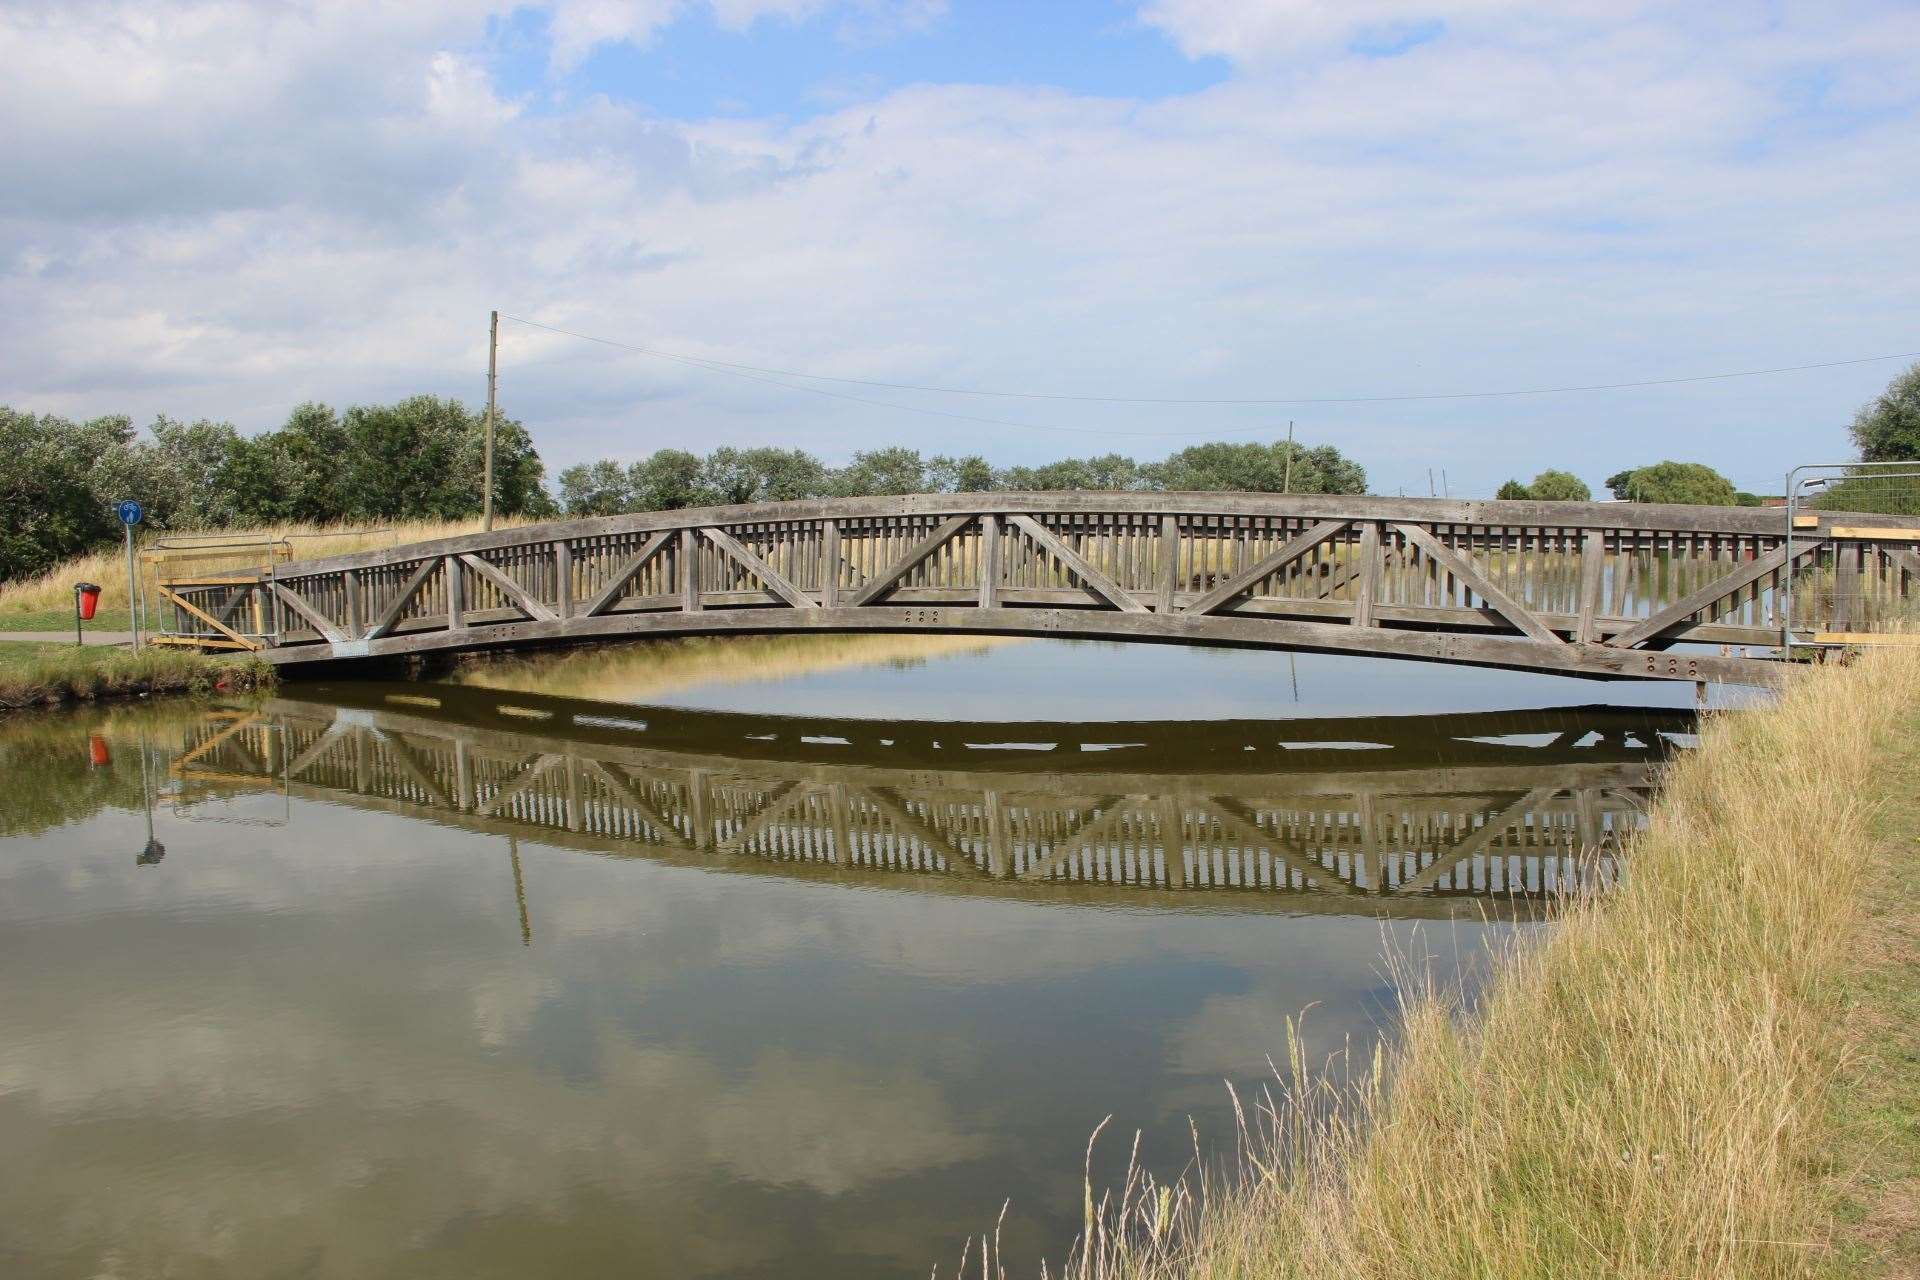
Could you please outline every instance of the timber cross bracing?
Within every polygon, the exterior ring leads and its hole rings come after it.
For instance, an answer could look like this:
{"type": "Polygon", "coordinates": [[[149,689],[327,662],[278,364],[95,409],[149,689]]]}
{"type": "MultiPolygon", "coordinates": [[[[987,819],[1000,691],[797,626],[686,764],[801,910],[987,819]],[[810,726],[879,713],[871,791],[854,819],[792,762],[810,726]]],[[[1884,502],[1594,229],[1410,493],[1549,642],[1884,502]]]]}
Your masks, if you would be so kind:
{"type": "Polygon", "coordinates": [[[1340,652],[1591,676],[1765,682],[1775,668],[1765,659],[1786,630],[1823,631],[1833,593],[1822,593],[1814,566],[1844,538],[1850,577],[1900,612],[1915,597],[1920,561],[1899,518],[1836,514],[1795,535],[1791,567],[1778,511],[1626,504],[1501,502],[1232,494],[997,493],[830,500],[615,516],[523,527],[316,561],[285,563],[251,578],[167,584],[180,636],[191,637],[247,599],[264,606],[271,623],[261,656],[285,664],[629,636],[797,631],[906,631],[1061,636],[1340,652]],[[1781,615],[1788,574],[1801,574],[1790,619],[1781,615]],[[1722,646],[1722,652],[1671,652],[1681,642],[1722,646]]]}

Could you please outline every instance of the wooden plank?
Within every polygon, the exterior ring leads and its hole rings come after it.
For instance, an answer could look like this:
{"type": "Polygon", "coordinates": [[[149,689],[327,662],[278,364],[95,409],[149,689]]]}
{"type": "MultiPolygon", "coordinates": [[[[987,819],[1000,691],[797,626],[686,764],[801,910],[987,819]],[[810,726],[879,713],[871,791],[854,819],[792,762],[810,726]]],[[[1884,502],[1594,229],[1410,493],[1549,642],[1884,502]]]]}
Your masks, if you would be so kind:
{"type": "Polygon", "coordinates": [[[260,649],[261,645],[237,633],[203,610],[169,590],[166,585],[156,585],[157,594],[204,622],[224,636],[233,644],[250,651],[260,649]]]}
{"type": "Polygon", "coordinates": [[[963,529],[973,522],[974,516],[953,516],[943,522],[928,536],[912,546],[900,557],[853,593],[846,603],[853,607],[859,607],[876,601],[896,585],[900,579],[924,562],[963,529]]]}
{"type": "Polygon", "coordinates": [[[1819,517],[1815,515],[1794,515],[1792,525],[1794,529],[1817,528],[1819,523],[1819,517]]]}
{"type": "Polygon", "coordinates": [[[1920,645],[1920,634],[1826,631],[1815,633],[1810,643],[1826,645],[1862,645],[1907,646],[1920,645]]]}
{"type": "Polygon", "coordinates": [[[1348,521],[1328,520],[1316,524],[1259,561],[1224,581],[1188,605],[1182,612],[1189,615],[1202,615],[1212,613],[1248,591],[1260,581],[1295,561],[1349,527],[1348,521]]]}
{"type": "Polygon", "coordinates": [[[1418,526],[1398,523],[1395,527],[1407,540],[1440,565],[1523,633],[1540,643],[1565,644],[1559,635],[1543,623],[1520,601],[1492,582],[1478,566],[1418,526]]]}
{"type": "Polygon", "coordinates": [[[458,559],[474,572],[489,581],[521,612],[530,618],[537,618],[542,622],[559,622],[561,614],[533,595],[527,589],[499,570],[499,566],[474,555],[464,555],[458,559]]]}
{"type": "MultiPolygon", "coordinates": [[[[1749,584],[1786,566],[1786,551],[1784,545],[1749,562],[1732,573],[1723,576],[1655,613],[1635,626],[1617,634],[1605,642],[1608,647],[1632,649],[1749,584]]],[[[1797,549],[1794,558],[1796,563],[1820,549],[1824,544],[1816,542],[1797,549]]]]}
{"type": "Polygon", "coordinates": [[[1589,530],[1583,534],[1577,596],[1577,618],[1574,630],[1574,639],[1580,643],[1592,643],[1599,639],[1596,618],[1604,576],[1605,554],[1605,534],[1599,531],[1589,530]]]}
{"type": "Polygon", "coordinates": [[[1000,523],[997,516],[990,514],[980,517],[981,552],[979,565],[978,606],[984,609],[996,608],[999,603],[998,594],[1000,590],[1002,543],[1000,523]]]}
{"type": "Polygon", "coordinates": [[[1093,592],[1122,612],[1144,614],[1150,612],[1103,572],[1095,567],[1061,539],[1027,514],[1012,514],[1009,519],[1031,541],[1057,558],[1093,592]]]}
{"type": "Polygon", "coordinates": [[[722,529],[703,529],[698,532],[722,552],[760,579],[768,590],[796,609],[816,609],[818,605],[768,562],[722,529]]]}
{"type": "Polygon", "coordinates": [[[514,605],[531,618],[543,621],[557,621],[561,615],[538,599],[496,566],[474,554],[461,554],[458,559],[492,584],[514,605]]]}
{"type": "Polygon", "coordinates": [[[445,582],[448,609],[446,627],[448,631],[464,631],[469,625],[465,608],[465,584],[460,560],[454,555],[447,555],[445,559],[445,582]]]}
{"type": "Polygon", "coordinates": [[[335,644],[348,642],[349,636],[294,589],[276,580],[271,584],[276,596],[311,624],[328,641],[335,644]]]}
{"type": "Polygon", "coordinates": [[[699,539],[693,529],[683,529],[678,532],[678,549],[680,576],[680,608],[683,613],[696,613],[702,610],[703,602],[699,579],[699,539]]]}
{"type": "Polygon", "coordinates": [[[615,603],[635,576],[673,541],[675,534],[671,531],[663,531],[653,535],[633,557],[629,558],[589,601],[580,616],[593,617],[602,615],[615,603]]]}
{"type": "Polygon", "coordinates": [[[1357,564],[1355,571],[1359,579],[1355,599],[1353,621],[1355,626],[1370,628],[1375,627],[1382,556],[1380,541],[1381,532],[1379,523],[1370,521],[1362,525],[1356,558],[1357,564]]]}
{"type": "Polygon", "coordinates": [[[841,579],[841,527],[837,520],[824,521],[821,545],[821,605],[830,608],[840,605],[841,579]]]}
{"type": "Polygon", "coordinates": [[[371,640],[385,636],[393,630],[401,615],[418,594],[430,576],[442,562],[437,559],[424,559],[396,596],[383,611],[380,617],[366,630],[364,638],[371,640]]]}
{"type": "Polygon", "coordinates": [[[555,541],[553,547],[556,593],[556,613],[561,619],[573,616],[573,567],[571,543],[563,538],[555,541]]]}
{"type": "Polygon", "coordinates": [[[1828,537],[1836,539],[1903,542],[1920,542],[1920,529],[1906,528],[1875,528],[1856,526],[1833,526],[1828,531],[1828,537]]]}
{"type": "Polygon", "coordinates": [[[1174,613],[1178,581],[1178,566],[1180,539],[1180,528],[1177,516],[1167,513],[1160,518],[1160,558],[1158,566],[1159,593],[1156,607],[1161,614],[1174,613]]]}

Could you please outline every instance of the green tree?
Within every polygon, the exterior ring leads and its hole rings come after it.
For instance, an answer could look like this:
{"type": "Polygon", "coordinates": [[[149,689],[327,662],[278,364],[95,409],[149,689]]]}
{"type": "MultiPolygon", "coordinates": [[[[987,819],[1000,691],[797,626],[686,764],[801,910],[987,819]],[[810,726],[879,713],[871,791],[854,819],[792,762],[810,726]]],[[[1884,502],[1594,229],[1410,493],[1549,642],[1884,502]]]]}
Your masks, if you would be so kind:
{"type": "Polygon", "coordinates": [[[1850,432],[1863,462],[1920,460],[1920,362],[1893,379],[1884,392],[1856,413],[1850,432]]]}
{"type": "Polygon", "coordinates": [[[1532,496],[1529,487],[1515,479],[1509,479],[1500,486],[1495,496],[1499,500],[1529,500],[1532,496]]]}
{"type": "Polygon", "coordinates": [[[929,491],[926,463],[918,451],[899,446],[855,453],[850,464],[832,474],[830,491],[838,496],[869,496],[922,493],[929,491]]]}
{"type": "Polygon", "coordinates": [[[1366,492],[1365,470],[1330,446],[1307,447],[1293,444],[1289,468],[1289,447],[1284,441],[1271,444],[1217,442],[1191,446],[1142,469],[1150,488],[1166,491],[1235,491],[1356,494],[1366,492]]]}
{"type": "Polygon", "coordinates": [[[932,491],[948,493],[969,493],[990,491],[998,487],[994,470],[982,456],[976,454],[956,458],[943,455],[936,456],[928,461],[926,474],[929,487],[932,491]]]}
{"type": "Polygon", "coordinates": [[[1729,480],[1705,464],[1664,461],[1657,464],[1619,472],[1607,479],[1606,484],[1617,499],[1636,502],[1731,506],[1736,505],[1736,491],[1729,480]]]}
{"type": "Polygon", "coordinates": [[[715,450],[700,464],[700,503],[717,505],[783,501],[820,496],[828,489],[829,474],[824,464],[804,450],[763,447],[743,449],[724,447],[715,450]]]}
{"type": "Polygon", "coordinates": [[[702,460],[692,452],[676,449],[663,449],[630,466],[629,476],[632,510],[643,511],[675,510],[693,506],[699,500],[702,460]]]}
{"type": "Polygon", "coordinates": [[[72,556],[114,538],[119,531],[111,505],[116,498],[134,496],[129,492],[112,493],[105,488],[128,475],[134,432],[127,417],[100,417],[80,424],[51,414],[42,416],[0,407],[0,513],[0,581],[36,575],[72,556]]]}
{"type": "Polygon", "coordinates": [[[1577,477],[1564,470],[1549,469],[1539,473],[1527,487],[1528,496],[1537,501],[1589,501],[1593,498],[1591,489],[1577,477]]]}
{"type": "Polygon", "coordinates": [[[560,507],[567,516],[602,516],[636,510],[630,470],[616,462],[604,459],[588,464],[579,464],[562,470],[557,477],[560,507]]]}
{"type": "MultiPolygon", "coordinates": [[[[390,405],[351,407],[340,419],[346,448],[341,465],[341,514],[350,519],[463,518],[477,514],[481,507],[485,426],[484,413],[469,411],[457,400],[422,395],[390,405]]],[[[495,422],[495,513],[545,515],[553,505],[543,486],[544,468],[523,424],[503,416],[495,422]]]]}

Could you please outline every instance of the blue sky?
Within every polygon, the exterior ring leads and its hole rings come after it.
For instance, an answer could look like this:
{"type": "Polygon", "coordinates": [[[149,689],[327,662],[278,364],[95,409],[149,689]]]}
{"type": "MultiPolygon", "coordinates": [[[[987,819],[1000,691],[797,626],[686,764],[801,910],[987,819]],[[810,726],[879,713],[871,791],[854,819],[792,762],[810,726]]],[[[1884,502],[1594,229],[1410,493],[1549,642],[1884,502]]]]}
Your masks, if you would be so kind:
{"type": "Polygon", "coordinates": [[[525,95],[538,110],[563,111],[596,94],[667,117],[744,116],[801,120],[910,85],[955,83],[1047,87],[1073,94],[1149,100],[1196,91],[1226,79],[1230,67],[1221,56],[1187,57],[1161,32],[1111,0],[1060,0],[1050,3],[1008,3],[1001,0],[906,19],[862,14],[818,14],[797,19],[770,13],[744,25],[724,23],[711,8],[685,10],[645,43],[622,41],[600,45],[557,81],[552,74],[552,12],[532,7],[518,9],[493,23],[485,46],[503,92],[525,95]]]}
{"type": "MultiPolygon", "coordinates": [[[[264,430],[308,398],[341,405],[421,392],[482,398],[487,311],[700,358],[888,383],[1180,400],[1404,396],[1661,379],[1919,351],[1920,9],[1907,0],[1669,5],[1633,0],[1083,0],[1029,5],[942,0],[479,0],[404,6],[368,0],[16,0],[0,9],[0,111],[32,124],[0,140],[0,404],[70,414],[209,416],[264,430]]],[[[1001,399],[730,375],[508,323],[502,341],[501,395],[553,466],[672,447],[801,443],[834,462],[887,443],[1021,464],[1114,449],[1148,459],[1202,438],[1300,439],[1335,444],[1365,464],[1377,491],[1489,493],[1505,478],[1564,466],[1590,481],[1663,456],[1707,462],[1762,490],[1794,463],[1845,456],[1849,417],[1903,366],[1894,360],[1752,379],[1540,397],[1248,406],[1001,399]]]]}

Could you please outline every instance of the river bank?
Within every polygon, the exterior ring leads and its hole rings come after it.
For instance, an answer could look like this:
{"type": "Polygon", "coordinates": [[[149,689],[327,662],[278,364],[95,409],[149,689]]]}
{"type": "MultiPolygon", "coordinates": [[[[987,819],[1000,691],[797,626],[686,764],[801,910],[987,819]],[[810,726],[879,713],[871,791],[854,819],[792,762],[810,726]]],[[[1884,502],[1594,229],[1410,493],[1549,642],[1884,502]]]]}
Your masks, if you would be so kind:
{"type": "Polygon", "coordinates": [[[1915,1085],[1915,850],[1920,831],[1920,651],[1895,649],[1796,678],[1771,708],[1711,719],[1697,749],[1673,767],[1617,894],[1571,907],[1540,943],[1511,950],[1487,996],[1467,1016],[1427,994],[1409,1000],[1401,1038],[1370,1073],[1377,1086],[1315,1087],[1274,1112],[1251,1112],[1246,1173],[1201,1187],[1135,1187],[1115,1210],[1089,1213],[1091,1238],[1069,1273],[1092,1280],[1260,1277],[1779,1277],[1910,1274],[1916,1258],[1915,1085]]]}
{"type": "Polygon", "coordinates": [[[247,691],[271,687],[275,680],[271,666],[245,655],[207,655],[176,649],[129,650],[102,646],[0,641],[0,711],[111,698],[149,695],[247,691]]]}

